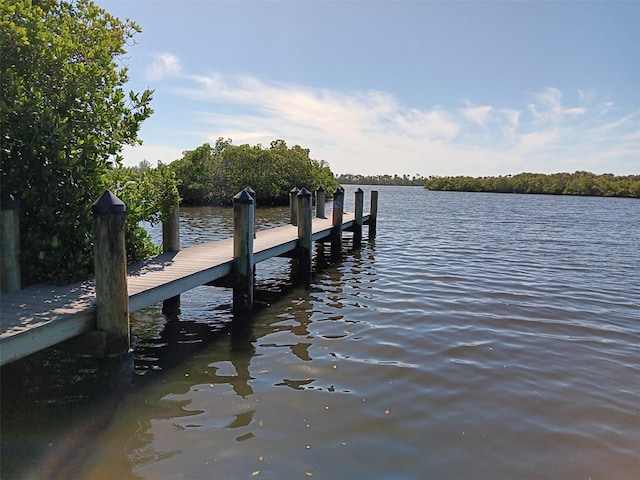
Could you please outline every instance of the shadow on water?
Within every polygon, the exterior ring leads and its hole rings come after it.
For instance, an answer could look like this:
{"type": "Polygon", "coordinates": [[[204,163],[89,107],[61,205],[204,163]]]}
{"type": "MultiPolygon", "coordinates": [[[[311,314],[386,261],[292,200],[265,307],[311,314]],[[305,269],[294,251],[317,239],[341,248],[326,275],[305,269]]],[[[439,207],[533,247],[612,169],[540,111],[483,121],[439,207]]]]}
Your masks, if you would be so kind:
{"type": "MultiPolygon", "coordinates": [[[[93,444],[112,423],[120,407],[127,403],[127,410],[144,410],[133,423],[122,430],[130,433],[129,441],[140,443],[149,418],[176,418],[186,415],[182,409],[166,411],[166,403],[161,401],[167,390],[165,382],[172,382],[172,394],[185,393],[194,383],[215,384],[230,384],[237,395],[244,398],[253,393],[250,380],[249,364],[255,353],[256,336],[265,335],[280,327],[264,324],[256,331],[251,318],[232,318],[230,291],[201,287],[204,291],[196,295],[195,308],[183,302],[183,314],[178,309],[168,315],[160,313],[161,306],[157,305],[131,315],[133,353],[116,359],[101,359],[52,348],[3,366],[0,372],[0,454],[0,474],[3,479],[58,479],[77,478],[92,454],[93,444]],[[196,373],[176,390],[174,371],[199,355],[201,351],[212,344],[222,346],[235,370],[233,376],[217,371],[216,367],[196,373]],[[202,309],[203,298],[213,291],[216,301],[202,309]],[[149,388],[155,392],[150,396],[145,392],[143,401],[141,391],[149,388]]],[[[299,283],[296,260],[280,259],[275,278],[256,278],[255,313],[297,289],[304,295],[309,289],[309,282],[299,283]]],[[[134,465],[147,460],[126,455],[128,451],[145,452],[145,445],[125,444],[121,455],[113,455],[123,463],[112,470],[126,472],[127,478],[137,478],[130,472],[134,465]]],[[[331,266],[329,248],[318,243],[314,260],[315,274],[331,266]]],[[[291,345],[291,352],[302,360],[309,360],[308,344],[291,345]]],[[[241,414],[234,421],[238,426],[252,421],[241,414]]],[[[297,328],[305,329],[309,319],[297,328]]],[[[303,387],[292,383],[291,388],[303,387]]]]}

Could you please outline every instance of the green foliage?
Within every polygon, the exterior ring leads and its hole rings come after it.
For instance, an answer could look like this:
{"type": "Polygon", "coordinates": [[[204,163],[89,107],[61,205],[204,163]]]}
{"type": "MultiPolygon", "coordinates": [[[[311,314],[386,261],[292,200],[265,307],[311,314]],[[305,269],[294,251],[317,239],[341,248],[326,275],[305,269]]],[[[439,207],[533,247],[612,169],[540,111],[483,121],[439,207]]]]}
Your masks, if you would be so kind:
{"type": "Polygon", "coordinates": [[[251,186],[257,193],[258,205],[277,204],[287,204],[290,191],[293,187],[305,187],[311,191],[320,186],[331,191],[339,186],[326,162],[319,162],[310,158],[310,151],[297,145],[289,148],[284,140],[276,140],[271,143],[269,148],[263,148],[260,144],[253,146],[246,144],[235,146],[232,141],[219,138],[214,147],[207,143],[191,151],[185,151],[182,158],[170,164],[178,180],[180,194],[186,204],[227,204],[231,202],[234,195],[247,186],[251,186]]]}
{"type": "Polygon", "coordinates": [[[214,188],[213,183],[214,167],[215,159],[214,150],[207,142],[194,150],[183,152],[183,158],[171,163],[170,167],[174,172],[179,184],[180,195],[186,203],[193,204],[207,204],[211,202],[214,188]]]}
{"type": "Polygon", "coordinates": [[[411,176],[405,174],[401,176],[396,175],[392,176],[387,174],[383,175],[378,175],[368,176],[357,174],[343,174],[336,177],[336,180],[341,184],[370,185],[389,185],[412,186],[423,186],[426,180],[427,179],[418,174],[411,176]]]}
{"type": "Polygon", "coordinates": [[[0,5],[0,128],[2,135],[1,191],[4,196],[13,195],[21,204],[21,225],[22,277],[25,285],[45,280],[68,281],[88,275],[92,262],[90,206],[104,190],[103,178],[113,160],[118,162],[121,145],[139,143],[137,135],[141,122],[150,115],[151,91],[125,93],[122,87],[128,79],[127,70],[120,64],[127,45],[139,28],[129,20],[122,22],[87,0],[57,1],[4,0],[0,5]]]}
{"type": "Polygon", "coordinates": [[[174,172],[168,166],[161,164],[156,168],[152,168],[146,163],[143,168],[129,168],[121,167],[110,170],[106,176],[105,180],[110,190],[124,202],[127,207],[125,219],[127,259],[129,263],[139,261],[143,259],[160,253],[160,247],[153,244],[149,235],[140,222],[145,222],[153,225],[165,219],[170,206],[177,205],[180,201],[174,172]]]}
{"type": "Polygon", "coordinates": [[[425,184],[425,188],[435,190],[478,192],[515,193],[599,196],[633,197],[638,198],[640,194],[640,175],[616,176],[609,174],[598,175],[583,171],[577,171],[573,173],[540,174],[530,173],[522,173],[514,176],[484,177],[469,177],[465,176],[447,177],[429,177],[425,184]]]}

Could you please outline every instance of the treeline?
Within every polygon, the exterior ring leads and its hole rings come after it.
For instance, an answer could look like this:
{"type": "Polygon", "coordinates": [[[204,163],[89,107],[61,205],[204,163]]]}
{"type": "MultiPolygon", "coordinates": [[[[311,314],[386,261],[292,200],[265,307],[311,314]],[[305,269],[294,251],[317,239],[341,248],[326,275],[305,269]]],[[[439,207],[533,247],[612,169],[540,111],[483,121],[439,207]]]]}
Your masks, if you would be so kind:
{"type": "Polygon", "coordinates": [[[395,175],[379,175],[369,176],[357,174],[342,174],[336,177],[337,182],[341,184],[370,185],[389,185],[412,186],[423,186],[427,179],[419,174],[411,176],[405,174],[401,176],[395,175]]]}
{"type": "Polygon", "coordinates": [[[624,197],[640,197],[640,175],[616,176],[612,174],[604,174],[598,175],[583,171],[577,171],[573,173],[564,173],[548,174],[526,173],[495,177],[491,176],[485,177],[455,176],[444,177],[430,176],[423,186],[429,190],[449,191],[511,193],[566,195],[624,197]]]}
{"type": "Polygon", "coordinates": [[[309,150],[296,145],[290,148],[281,139],[272,141],[269,148],[264,148],[260,145],[233,145],[232,140],[219,138],[213,147],[207,143],[193,150],[185,151],[182,158],[169,164],[178,182],[178,189],[184,205],[229,204],[235,194],[247,186],[254,189],[258,196],[258,205],[288,203],[290,189],[305,187],[311,191],[321,186],[328,191],[333,191],[338,185],[327,163],[311,159],[309,150]]]}

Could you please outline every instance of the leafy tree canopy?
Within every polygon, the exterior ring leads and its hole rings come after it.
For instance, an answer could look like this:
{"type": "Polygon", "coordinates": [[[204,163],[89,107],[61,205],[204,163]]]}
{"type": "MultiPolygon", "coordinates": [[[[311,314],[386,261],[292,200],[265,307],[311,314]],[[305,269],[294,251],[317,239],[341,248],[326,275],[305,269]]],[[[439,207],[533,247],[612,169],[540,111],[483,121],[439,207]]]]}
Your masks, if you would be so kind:
{"type": "Polygon", "coordinates": [[[334,190],[338,185],[327,163],[311,159],[309,150],[298,146],[288,147],[284,140],[273,140],[268,149],[259,144],[252,146],[247,144],[233,145],[230,139],[219,138],[213,147],[207,143],[193,150],[184,152],[182,158],[171,163],[170,166],[174,171],[179,184],[180,195],[186,204],[225,204],[230,202],[235,194],[247,186],[251,186],[258,194],[258,205],[273,204],[284,204],[288,202],[289,192],[294,187],[306,187],[310,192],[321,186],[326,190],[334,190]]]}
{"type": "Polygon", "coordinates": [[[121,21],[88,0],[66,1],[44,0],[5,0],[0,3],[0,74],[1,190],[3,197],[11,195],[21,203],[21,225],[22,277],[25,284],[46,280],[66,281],[87,275],[91,264],[91,204],[98,198],[105,186],[105,176],[113,162],[118,163],[122,145],[139,142],[137,135],[142,121],[150,116],[151,91],[125,93],[123,86],[128,79],[122,58],[139,27],[129,20],[121,21]]]}

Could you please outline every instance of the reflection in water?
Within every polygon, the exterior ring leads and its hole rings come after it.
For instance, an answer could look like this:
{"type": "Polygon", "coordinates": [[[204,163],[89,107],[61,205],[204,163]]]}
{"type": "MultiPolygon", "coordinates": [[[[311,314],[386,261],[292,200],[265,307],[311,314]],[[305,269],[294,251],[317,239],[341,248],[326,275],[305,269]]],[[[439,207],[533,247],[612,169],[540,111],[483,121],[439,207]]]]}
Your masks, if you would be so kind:
{"type": "MultiPolygon", "coordinates": [[[[290,282],[286,284],[290,294],[279,299],[271,292],[265,292],[265,299],[271,294],[263,309],[258,311],[253,322],[238,322],[229,329],[226,339],[227,347],[218,341],[214,348],[205,350],[180,365],[185,374],[181,379],[181,389],[175,384],[167,394],[168,383],[164,384],[164,394],[158,403],[166,406],[162,416],[149,409],[149,415],[135,435],[137,441],[129,457],[133,459],[133,472],[147,471],[154,478],[159,472],[155,467],[149,471],[145,469],[179,453],[179,449],[158,450],[151,447],[164,434],[166,421],[170,418],[175,432],[186,432],[218,425],[223,428],[239,431],[233,434],[233,442],[244,442],[262,437],[271,422],[269,413],[258,400],[251,398],[275,387],[284,386],[296,391],[351,392],[339,382],[328,383],[309,376],[306,371],[302,378],[281,377],[277,381],[274,370],[279,362],[294,365],[298,362],[309,363],[313,360],[311,352],[314,336],[310,329],[316,310],[314,292],[290,282]],[[199,392],[218,391],[216,405],[198,402],[199,392]],[[279,360],[271,358],[274,352],[279,360]],[[255,391],[257,385],[261,392],[255,391]],[[172,409],[166,408],[168,402],[172,409]]],[[[340,309],[345,297],[340,286],[342,274],[338,271],[319,272],[319,276],[326,276],[334,286],[331,293],[333,309],[340,309]]],[[[212,454],[221,449],[221,444],[217,441],[211,444],[212,454]]],[[[338,335],[323,335],[328,339],[344,338],[349,332],[338,335]]],[[[348,271],[349,276],[359,275],[357,267],[348,271]]],[[[360,265],[361,259],[353,260],[353,265],[360,265]]],[[[339,321],[341,316],[333,316],[333,321],[339,321]]],[[[188,438],[193,438],[194,433],[186,434],[188,438]]],[[[357,290],[359,282],[351,287],[357,290]]],[[[306,429],[311,425],[307,419],[306,429]]],[[[215,455],[211,462],[217,462],[215,455]]]]}

